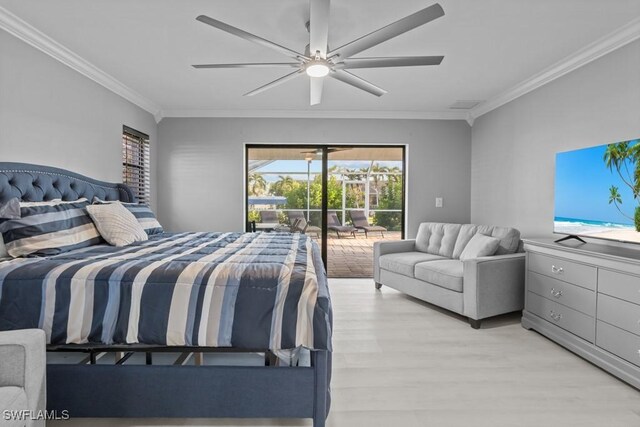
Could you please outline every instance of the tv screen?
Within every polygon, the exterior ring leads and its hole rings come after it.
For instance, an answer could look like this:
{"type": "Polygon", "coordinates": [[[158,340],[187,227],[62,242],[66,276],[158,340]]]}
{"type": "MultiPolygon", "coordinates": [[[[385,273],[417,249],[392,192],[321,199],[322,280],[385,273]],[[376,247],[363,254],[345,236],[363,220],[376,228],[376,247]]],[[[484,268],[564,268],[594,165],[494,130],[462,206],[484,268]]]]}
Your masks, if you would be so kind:
{"type": "Polygon", "coordinates": [[[627,242],[640,243],[640,139],[626,141],[556,154],[554,233],[558,233],[627,242]]]}

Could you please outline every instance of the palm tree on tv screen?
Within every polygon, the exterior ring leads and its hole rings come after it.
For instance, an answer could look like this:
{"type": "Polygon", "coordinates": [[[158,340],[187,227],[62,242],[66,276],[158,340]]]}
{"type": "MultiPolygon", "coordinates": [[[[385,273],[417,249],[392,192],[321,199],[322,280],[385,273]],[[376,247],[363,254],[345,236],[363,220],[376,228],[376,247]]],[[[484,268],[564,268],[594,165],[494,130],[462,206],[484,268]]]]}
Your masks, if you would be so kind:
{"type": "MultiPolygon", "coordinates": [[[[606,167],[612,171],[615,170],[620,177],[623,183],[632,190],[633,198],[638,203],[640,196],[640,143],[629,141],[623,141],[618,143],[609,144],[606,149],[603,158],[606,167]]],[[[614,204],[621,214],[634,222],[636,231],[640,232],[640,206],[636,206],[633,217],[623,212],[621,206],[623,202],[622,197],[617,186],[611,184],[609,196],[609,204],[614,204]]]]}

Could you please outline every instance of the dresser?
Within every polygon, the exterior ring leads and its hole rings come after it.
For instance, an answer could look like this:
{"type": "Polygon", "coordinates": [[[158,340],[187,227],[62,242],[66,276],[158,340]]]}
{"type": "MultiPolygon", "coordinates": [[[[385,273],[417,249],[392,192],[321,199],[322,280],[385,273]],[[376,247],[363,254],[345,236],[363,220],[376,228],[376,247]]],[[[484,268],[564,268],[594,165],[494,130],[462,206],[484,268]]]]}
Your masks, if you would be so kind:
{"type": "Polygon", "coordinates": [[[635,387],[640,389],[640,249],[569,241],[558,244],[551,239],[525,239],[526,265],[525,307],[521,323],[525,329],[533,329],[635,387]]]}

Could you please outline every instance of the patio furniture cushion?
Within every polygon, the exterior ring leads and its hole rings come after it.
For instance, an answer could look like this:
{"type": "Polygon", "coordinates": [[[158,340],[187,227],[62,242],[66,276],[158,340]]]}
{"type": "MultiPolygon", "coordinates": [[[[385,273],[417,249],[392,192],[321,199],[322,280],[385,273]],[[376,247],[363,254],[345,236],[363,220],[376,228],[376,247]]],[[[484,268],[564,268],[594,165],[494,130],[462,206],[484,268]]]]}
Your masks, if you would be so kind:
{"type": "Polygon", "coordinates": [[[410,277],[414,277],[414,269],[416,264],[421,263],[444,259],[444,257],[436,255],[415,251],[409,252],[394,253],[380,256],[379,263],[380,268],[410,277]]]}
{"type": "Polygon", "coordinates": [[[426,262],[421,262],[415,265],[415,278],[457,292],[463,292],[463,262],[459,260],[452,260],[446,259],[444,260],[437,260],[426,262]]]}
{"type": "Polygon", "coordinates": [[[500,240],[496,238],[483,235],[483,234],[478,233],[472,237],[459,257],[461,261],[463,261],[480,257],[494,255],[500,243],[500,240]]]}
{"type": "Polygon", "coordinates": [[[450,258],[452,258],[456,241],[461,228],[461,224],[431,223],[422,223],[419,228],[416,238],[416,248],[418,251],[450,258]]]}

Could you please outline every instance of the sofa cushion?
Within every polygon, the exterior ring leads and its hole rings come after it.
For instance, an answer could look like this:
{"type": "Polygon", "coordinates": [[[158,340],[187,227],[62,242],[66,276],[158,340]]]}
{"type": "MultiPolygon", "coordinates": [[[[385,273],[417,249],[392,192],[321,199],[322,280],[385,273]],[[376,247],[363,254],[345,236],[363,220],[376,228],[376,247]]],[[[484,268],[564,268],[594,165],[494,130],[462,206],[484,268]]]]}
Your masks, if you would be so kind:
{"type": "Polygon", "coordinates": [[[453,254],[455,245],[461,226],[460,224],[434,223],[422,223],[419,228],[416,238],[416,248],[418,251],[441,256],[451,258],[453,254]]]}
{"type": "Polygon", "coordinates": [[[459,257],[461,261],[463,261],[480,257],[494,255],[501,241],[497,238],[495,238],[478,233],[473,236],[459,257]]]}
{"type": "Polygon", "coordinates": [[[455,243],[452,258],[459,259],[460,255],[463,251],[468,243],[471,239],[477,232],[477,225],[473,224],[464,224],[462,225],[455,243]]]}
{"type": "Polygon", "coordinates": [[[380,268],[410,277],[414,277],[414,268],[417,263],[445,259],[443,257],[436,255],[419,252],[413,251],[415,252],[406,252],[386,254],[379,257],[379,264],[380,268]]]}
{"type": "Polygon", "coordinates": [[[415,265],[415,278],[454,291],[459,292],[463,292],[463,262],[459,260],[436,260],[428,262],[422,262],[415,265]]]}
{"type": "Polygon", "coordinates": [[[459,258],[468,243],[475,234],[480,234],[501,239],[498,248],[495,254],[500,255],[509,254],[518,252],[521,241],[520,238],[520,232],[516,229],[509,227],[503,227],[483,225],[463,224],[457,238],[453,252],[452,258],[459,258]]]}

